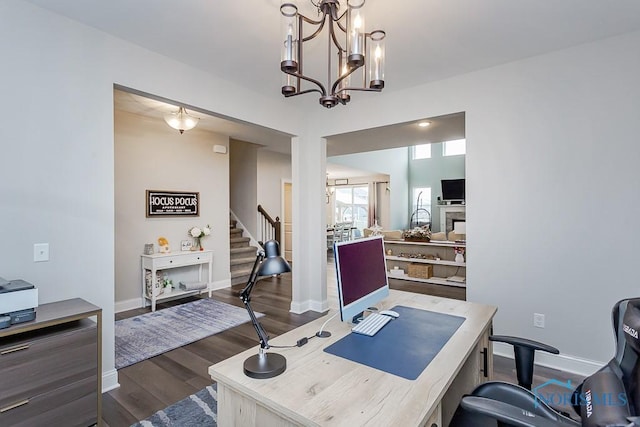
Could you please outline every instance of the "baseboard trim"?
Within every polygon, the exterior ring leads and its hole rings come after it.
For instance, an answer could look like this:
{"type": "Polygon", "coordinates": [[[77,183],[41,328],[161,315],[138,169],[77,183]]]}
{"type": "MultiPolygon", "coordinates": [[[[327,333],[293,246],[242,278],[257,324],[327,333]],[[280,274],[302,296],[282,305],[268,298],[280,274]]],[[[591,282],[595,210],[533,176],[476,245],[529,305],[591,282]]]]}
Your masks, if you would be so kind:
{"type": "MultiPolygon", "coordinates": [[[[591,375],[607,363],[605,362],[599,362],[568,355],[561,354],[557,355],[543,352],[536,352],[535,359],[535,364],[549,368],[556,369],[585,377],[591,375]]],[[[513,347],[505,343],[493,342],[493,354],[496,355],[514,359],[513,347]]]]}
{"type": "Polygon", "coordinates": [[[142,307],[142,303],[141,298],[136,298],[132,299],[118,302],[116,302],[114,307],[115,313],[119,313],[125,311],[142,307]]]}
{"type": "MultiPolygon", "coordinates": [[[[149,306],[150,302],[145,299],[143,302],[141,298],[135,298],[133,299],[117,302],[116,302],[114,307],[115,313],[119,313],[125,311],[138,308],[149,306]]],[[[223,289],[231,287],[231,279],[226,279],[224,280],[212,282],[211,287],[212,291],[223,289]]],[[[200,290],[200,294],[204,293],[208,293],[208,289],[200,290]]]]}
{"type": "Polygon", "coordinates": [[[109,371],[102,373],[102,394],[112,390],[120,387],[118,380],[118,371],[114,369],[109,371]]]}
{"type": "Polygon", "coordinates": [[[230,288],[231,286],[231,279],[227,279],[223,280],[212,282],[211,286],[211,290],[217,290],[221,289],[230,288]]]}
{"type": "Polygon", "coordinates": [[[309,300],[299,303],[291,302],[290,311],[295,314],[301,314],[307,311],[314,311],[319,313],[323,313],[329,310],[328,301],[326,300],[324,301],[309,300]]]}

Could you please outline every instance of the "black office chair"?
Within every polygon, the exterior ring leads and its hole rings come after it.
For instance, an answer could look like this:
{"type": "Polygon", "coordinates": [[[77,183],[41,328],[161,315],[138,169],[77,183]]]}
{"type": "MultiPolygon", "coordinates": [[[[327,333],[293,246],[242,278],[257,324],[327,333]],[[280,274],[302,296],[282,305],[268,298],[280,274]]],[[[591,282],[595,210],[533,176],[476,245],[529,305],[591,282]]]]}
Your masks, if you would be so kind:
{"type": "Polygon", "coordinates": [[[640,365],[639,361],[640,343],[638,336],[640,329],[640,298],[622,300],[616,303],[612,311],[613,328],[616,339],[616,355],[610,362],[578,386],[572,396],[575,411],[582,417],[580,421],[572,419],[568,414],[561,413],[548,405],[530,391],[533,368],[534,352],[538,350],[549,351],[557,354],[557,349],[538,342],[511,337],[493,337],[494,340],[511,343],[514,347],[519,385],[495,381],[481,384],[471,394],[463,398],[450,424],[451,427],[549,427],[574,426],[593,427],[640,426],[640,365]]]}

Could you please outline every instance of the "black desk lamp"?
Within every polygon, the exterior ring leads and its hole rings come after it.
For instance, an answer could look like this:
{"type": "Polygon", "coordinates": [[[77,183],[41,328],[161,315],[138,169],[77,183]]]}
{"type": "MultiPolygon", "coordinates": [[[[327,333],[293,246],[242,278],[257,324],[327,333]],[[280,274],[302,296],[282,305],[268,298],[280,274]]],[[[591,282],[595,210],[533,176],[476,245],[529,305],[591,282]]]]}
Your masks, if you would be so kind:
{"type": "Polygon", "coordinates": [[[265,350],[269,348],[268,337],[262,326],[258,321],[250,305],[250,294],[254,286],[260,277],[276,275],[292,271],[286,260],[281,257],[278,242],[271,240],[264,243],[264,251],[260,250],[257,255],[247,284],[239,296],[251,318],[252,323],[258,335],[260,342],[260,346],[259,353],[246,359],[244,363],[244,372],[247,376],[260,379],[271,378],[283,373],[286,369],[286,360],[284,356],[276,353],[266,353],[265,350]]]}

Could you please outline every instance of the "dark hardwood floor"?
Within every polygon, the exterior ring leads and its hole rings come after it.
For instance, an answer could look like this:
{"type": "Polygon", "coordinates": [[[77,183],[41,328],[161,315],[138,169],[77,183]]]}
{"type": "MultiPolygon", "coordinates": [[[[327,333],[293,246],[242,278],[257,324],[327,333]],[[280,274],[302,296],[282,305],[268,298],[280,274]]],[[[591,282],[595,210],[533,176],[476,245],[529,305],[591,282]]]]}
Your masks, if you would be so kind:
{"type": "MultiPolygon", "coordinates": [[[[103,395],[103,420],[105,427],[117,427],[128,426],[200,390],[212,382],[207,372],[209,366],[259,344],[255,332],[250,322],[119,370],[118,375],[120,387],[103,395]]],[[[270,336],[275,337],[323,315],[313,312],[297,315],[289,312],[291,297],[291,285],[290,274],[276,278],[265,279],[252,291],[252,306],[254,310],[266,314],[260,321],[270,336]]],[[[513,360],[501,357],[494,357],[495,379],[515,382],[515,368],[513,360]]],[[[553,378],[565,381],[570,378],[576,385],[581,381],[580,377],[551,369],[536,367],[535,386],[553,378]]],[[[232,288],[213,292],[213,298],[234,305],[243,307],[237,295],[243,286],[239,285],[232,288]]],[[[148,308],[128,311],[115,315],[117,320],[149,312],[148,308]]],[[[157,305],[159,309],[186,302],[189,297],[157,305]]]]}
{"type": "MultiPolygon", "coordinates": [[[[207,372],[209,366],[257,345],[257,337],[252,325],[248,322],[239,326],[119,370],[118,375],[120,387],[103,395],[103,419],[105,427],[115,427],[128,426],[200,390],[212,382],[207,372]]],[[[275,337],[323,315],[313,312],[297,315],[289,312],[291,297],[291,286],[290,275],[284,275],[279,278],[263,279],[252,291],[252,309],[266,315],[259,320],[270,336],[275,337]]],[[[243,286],[239,285],[232,288],[213,292],[214,299],[241,307],[244,307],[237,295],[243,286]]],[[[149,308],[117,313],[116,320],[130,317],[149,312],[149,308]]],[[[157,310],[195,299],[184,298],[157,305],[157,310]]]]}

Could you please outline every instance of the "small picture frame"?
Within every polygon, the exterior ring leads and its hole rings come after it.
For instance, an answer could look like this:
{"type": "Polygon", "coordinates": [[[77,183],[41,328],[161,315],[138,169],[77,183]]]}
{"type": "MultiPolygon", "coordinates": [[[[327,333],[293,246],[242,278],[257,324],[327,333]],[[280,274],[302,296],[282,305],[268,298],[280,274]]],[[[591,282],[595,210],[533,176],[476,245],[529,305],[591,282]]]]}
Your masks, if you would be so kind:
{"type": "Polygon", "coordinates": [[[191,240],[182,240],[181,243],[181,251],[191,251],[193,243],[191,240]]]}

